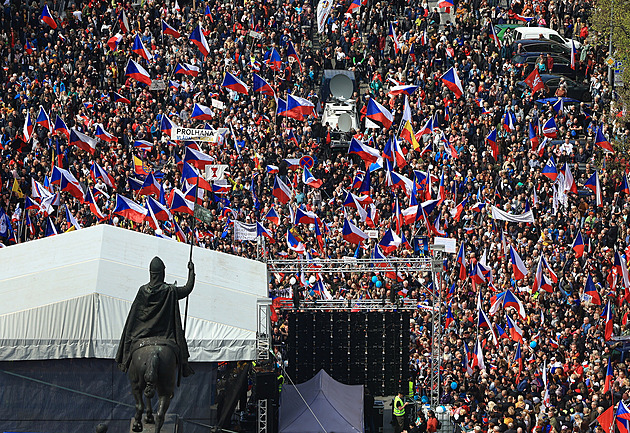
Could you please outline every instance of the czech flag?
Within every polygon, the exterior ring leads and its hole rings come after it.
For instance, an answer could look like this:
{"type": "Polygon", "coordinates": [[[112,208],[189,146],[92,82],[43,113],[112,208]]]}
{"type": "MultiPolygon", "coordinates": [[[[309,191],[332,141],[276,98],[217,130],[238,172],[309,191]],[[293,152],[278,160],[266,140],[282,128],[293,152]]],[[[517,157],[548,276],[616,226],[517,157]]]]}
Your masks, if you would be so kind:
{"type": "Polygon", "coordinates": [[[195,103],[191,116],[192,119],[201,120],[212,120],[214,116],[213,111],[208,107],[204,105],[195,103]]]}
{"type": "Polygon", "coordinates": [[[609,299],[600,316],[604,319],[605,325],[605,341],[609,341],[612,335],[613,329],[613,320],[612,307],[609,299]]]}
{"type": "Polygon", "coordinates": [[[244,94],[248,94],[249,87],[242,81],[230,73],[226,71],[222,86],[238,93],[244,94]]]}
{"type": "Polygon", "coordinates": [[[493,128],[493,129],[486,138],[486,143],[490,146],[492,153],[493,158],[497,161],[498,161],[498,147],[496,142],[497,140],[497,133],[496,128],[493,128]]]}
{"type": "Polygon", "coordinates": [[[286,185],[277,175],[274,181],[274,185],[272,195],[277,198],[283,204],[287,204],[293,196],[293,192],[291,188],[286,185]]]}
{"type": "Polygon", "coordinates": [[[548,120],[547,120],[543,126],[542,131],[543,135],[546,137],[552,138],[556,138],[557,136],[557,128],[556,123],[554,118],[553,117],[548,120]]]}
{"type": "Polygon", "coordinates": [[[272,235],[261,223],[257,222],[257,237],[263,236],[270,240],[271,243],[275,243],[275,240],[272,235]]]}
{"type": "Polygon", "coordinates": [[[151,172],[146,177],[141,188],[138,193],[142,195],[148,195],[153,194],[159,197],[162,187],[155,177],[153,172],[151,172]]]}
{"type": "Polygon", "coordinates": [[[461,242],[460,248],[458,252],[457,259],[457,263],[459,263],[460,267],[459,273],[459,277],[461,280],[465,280],[468,276],[467,267],[467,263],[465,257],[465,253],[464,249],[465,243],[461,242]]]}
{"type": "Polygon", "coordinates": [[[132,46],[132,51],[134,52],[143,58],[147,61],[148,61],[153,58],[153,55],[147,50],[142,41],[140,38],[139,34],[136,34],[133,45],[132,46]]]}
{"type": "Polygon", "coordinates": [[[184,195],[178,188],[174,188],[171,194],[170,207],[172,212],[187,213],[185,214],[194,215],[194,207],[195,205],[193,201],[187,199],[184,195]]]}
{"type": "Polygon", "coordinates": [[[489,35],[490,39],[493,41],[496,46],[501,47],[501,42],[495,30],[495,29],[491,22],[489,25],[490,30],[489,35]]]}
{"type": "Polygon", "coordinates": [[[290,230],[287,230],[286,239],[289,250],[290,249],[298,253],[299,254],[304,254],[305,250],[305,248],[304,244],[296,239],[296,238],[290,230]]]}
{"type": "Polygon", "coordinates": [[[36,120],[36,123],[41,126],[49,130],[50,132],[51,128],[51,123],[48,115],[42,106],[40,104],[38,116],[36,120]]]}
{"type": "Polygon", "coordinates": [[[184,157],[184,161],[188,163],[193,165],[202,171],[207,165],[214,164],[215,158],[202,152],[194,149],[190,147],[186,147],[184,157]]]}
{"type": "Polygon", "coordinates": [[[133,144],[133,146],[137,149],[145,150],[147,151],[151,151],[153,147],[153,144],[147,141],[143,140],[135,140],[133,144]]]}
{"type": "Polygon", "coordinates": [[[152,81],[149,73],[140,65],[131,59],[129,59],[125,70],[125,75],[130,77],[138,81],[147,85],[150,85],[152,81]]]}
{"type": "Polygon", "coordinates": [[[273,47],[266,62],[269,68],[276,71],[281,71],[282,69],[282,63],[280,55],[276,49],[274,48],[273,47]]]}
{"type": "Polygon", "coordinates": [[[402,94],[408,95],[412,95],[419,87],[420,86],[410,85],[396,85],[398,86],[394,86],[389,90],[388,95],[396,96],[402,94]]]}
{"type": "Polygon", "coordinates": [[[303,70],[301,62],[297,53],[291,41],[288,42],[287,53],[287,57],[290,59],[294,59],[297,63],[299,67],[300,73],[303,70]]]}
{"type": "Polygon", "coordinates": [[[571,40],[571,50],[570,55],[571,67],[574,71],[576,68],[576,63],[577,63],[576,59],[577,55],[577,51],[573,40],[571,40]]]}
{"type": "Polygon", "coordinates": [[[23,129],[24,140],[27,142],[29,141],[33,134],[34,128],[29,111],[27,111],[27,113],[23,129]]]}
{"type": "Polygon", "coordinates": [[[184,160],[182,168],[182,180],[184,180],[190,185],[198,185],[199,187],[208,191],[212,191],[212,186],[198,173],[196,169],[186,162],[184,160]]]}
{"type": "Polygon", "coordinates": [[[207,57],[210,51],[209,46],[204,34],[203,29],[199,23],[195,28],[190,35],[189,39],[197,46],[204,57],[207,57]]]}
{"type": "Polygon", "coordinates": [[[134,201],[124,196],[117,194],[116,199],[116,205],[113,213],[119,215],[123,217],[131,220],[139,224],[143,223],[148,213],[146,208],[142,206],[134,201]]]}
{"type": "Polygon", "coordinates": [[[368,235],[345,218],[344,219],[344,223],[343,227],[342,232],[343,239],[351,243],[358,245],[365,241],[368,237],[368,235]]]}
{"type": "Polygon", "coordinates": [[[385,147],[383,151],[383,157],[391,162],[392,162],[392,168],[398,167],[403,168],[407,163],[405,157],[395,136],[391,136],[388,140],[385,147]]]}
{"type": "Polygon", "coordinates": [[[514,113],[510,110],[507,110],[505,113],[503,123],[503,127],[507,132],[511,132],[515,131],[516,127],[516,117],[514,113]]]}
{"type": "Polygon", "coordinates": [[[595,140],[595,144],[605,150],[610,152],[614,152],[614,151],[610,143],[605,137],[602,131],[602,127],[601,124],[597,131],[595,140]]]}
{"type": "Polygon", "coordinates": [[[530,120],[529,125],[529,139],[532,146],[532,152],[537,152],[540,144],[539,139],[537,133],[537,129],[539,128],[534,128],[534,126],[532,122],[530,120]]]}
{"type": "Polygon", "coordinates": [[[56,118],[53,133],[56,134],[60,132],[64,133],[68,139],[69,140],[70,135],[69,130],[64,121],[57,115],[56,118]]]}
{"type": "Polygon", "coordinates": [[[373,163],[377,162],[380,157],[380,152],[374,148],[364,144],[359,140],[357,138],[353,137],[350,144],[348,153],[357,155],[365,162],[367,167],[373,163]]]}
{"type": "Polygon", "coordinates": [[[599,207],[603,207],[603,202],[602,191],[597,171],[596,169],[589,179],[585,182],[584,187],[590,189],[595,194],[596,200],[596,205],[599,207]]]}
{"type": "Polygon", "coordinates": [[[269,83],[261,77],[255,73],[253,73],[253,91],[267,95],[275,98],[275,93],[273,89],[269,83]]]}
{"type": "Polygon", "coordinates": [[[280,220],[279,216],[275,210],[272,206],[264,217],[266,219],[270,221],[276,225],[279,225],[280,220]]]}
{"type": "Polygon", "coordinates": [[[176,66],[174,74],[179,74],[188,75],[193,77],[197,77],[200,71],[200,69],[198,66],[192,65],[185,63],[178,63],[176,66]]]}
{"type": "Polygon", "coordinates": [[[118,17],[119,24],[123,33],[128,33],[130,30],[130,26],[126,15],[123,9],[121,11],[118,17]]]}
{"type": "Polygon", "coordinates": [[[306,99],[294,95],[288,94],[286,107],[285,116],[298,120],[302,121],[309,115],[314,114],[315,105],[306,99]]]}
{"type": "Polygon", "coordinates": [[[106,142],[117,142],[118,140],[116,137],[106,131],[105,131],[104,127],[100,124],[96,124],[95,135],[98,138],[106,142]]]}
{"type": "Polygon", "coordinates": [[[314,224],[318,221],[318,216],[313,212],[309,211],[305,211],[298,207],[296,210],[293,221],[292,220],[293,224],[314,224]]]}
{"type": "Polygon", "coordinates": [[[557,167],[554,159],[553,156],[550,156],[549,160],[543,168],[541,174],[547,177],[552,181],[555,181],[558,175],[557,167]]]}
{"type": "Polygon", "coordinates": [[[115,181],[113,177],[109,174],[95,161],[94,161],[91,166],[90,170],[90,174],[94,182],[96,183],[98,178],[103,180],[103,181],[108,187],[113,188],[115,187],[115,181]]]}
{"type": "Polygon", "coordinates": [[[29,55],[33,53],[34,49],[30,42],[27,39],[24,48],[27,54],[29,54],[29,55]]]}
{"type": "Polygon", "coordinates": [[[524,278],[528,273],[528,271],[520,257],[514,248],[510,244],[510,258],[512,266],[514,277],[515,280],[519,280],[524,278]]]}
{"type": "Polygon", "coordinates": [[[131,103],[130,100],[120,95],[119,93],[111,91],[110,93],[109,91],[109,95],[114,103],[122,103],[129,104],[131,103]]]}
{"type": "Polygon", "coordinates": [[[87,152],[94,156],[96,147],[97,141],[94,139],[72,128],[70,132],[69,145],[74,145],[87,152]]]}
{"type": "Polygon", "coordinates": [[[576,258],[579,258],[583,256],[585,246],[584,245],[583,239],[581,234],[578,230],[578,232],[574,241],[571,248],[575,251],[576,255],[576,258]]]}
{"type": "Polygon", "coordinates": [[[454,321],[454,317],[452,313],[451,307],[451,303],[449,302],[447,309],[444,325],[445,329],[448,329],[450,326],[454,321]]]}
{"type": "Polygon", "coordinates": [[[442,82],[455,94],[456,98],[460,98],[463,94],[463,88],[460,80],[454,67],[451,67],[441,78],[442,82]]]}
{"type": "Polygon", "coordinates": [[[275,174],[279,173],[279,167],[278,167],[274,165],[267,165],[266,167],[268,175],[269,174],[275,174]]]}
{"type": "Polygon", "coordinates": [[[370,98],[368,102],[367,107],[366,117],[386,129],[390,128],[394,120],[393,116],[389,110],[379,103],[373,98],[370,98]]]}
{"type": "Polygon", "coordinates": [[[594,283],[590,274],[587,277],[584,291],[584,295],[590,297],[590,302],[595,305],[601,305],[601,299],[594,283]]]}
{"type": "Polygon", "coordinates": [[[170,120],[166,114],[163,114],[160,121],[160,129],[162,133],[169,136],[170,138],[172,131],[172,127],[173,129],[174,125],[171,120],[170,120]]]}
{"type": "Polygon", "coordinates": [[[453,0],[440,0],[438,3],[438,7],[443,8],[454,8],[454,4],[453,0]]]}
{"type": "Polygon", "coordinates": [[[162,30],[163,34],[171,35],[172,36],[176,38],[180,38],[181,34],[174,28],[167,23],[162,18],[162,30]]]}
{"type": "Polygon", "coordinates": [[[53,236],[58,234],[57,228],[55,227],[54,223],[49,216],[47,219],[47,223],[46,228],[45,237],[53,236]]]}
{"type": "Polygon", "coordinates": [[[53,165],[53,169],[51,179],[51,184],[59,185],[61,191],[65,191],[70,193],[74,197],[81,201],[82,201],[84,196],[84,192],[81,186],[78,181],[71,172],[53,165]]]}
{"type": "Polygon", "coordinates": [[[385,233],[381,239],[378,244],[380,248],[386,255],[391,253],[397,249],[401,244],[401,237],[396,234],[390,227],[385,233]]]}
{"type": "MultiPolygon", "coordinates": [[[[613,374],[613,370],[611,361],[611,357],[609,357],[608,362],[603,393],[604,395],[608,393],[608,392],[612,390],[613,374]]],[[[606,330],[607,332],[607,327],[606,330]]],[[[612,328],[611,331],[612,333],[612,328]]]]}
{"type": "Polygon", "coordinates": [[[57,29],[57,25],[50,12],[48,8],[47,3],[43,8],[40,19],[47,24],[53,29],[57,29]]]}
{"type": "Polygon", "coordinates": [[[392,40],[394,45],[395,52],[397,55],[400,49],[398,39],[392,24],[391,22],[389,25],[389,31],[388,36],[390,36],[392,40]]]}
{"type": "Polygon", "coordinates": [[[513,341],[523,343],[523,332],[521,328],[514,322],[512,321],[506,311],[506,318],[508,331],[510,335],[510,336],[513,341]]]}
{"type": "Polygon", "coordinates": [[[302,181],[304,184],[309,186],[313,188],[318,188],[322,185],[323,181],[320,179],[316,179],[312,174],[308,168],[304,167],[302,177],[302,181]]]}
{"type": "Polygon", "coordinates": [[[107,45],[111,50],[112,51],[117,51],[119,45],[123,37],[120,33],[118,33],[107,40],[107,45]]]}
{"type": "Polygon", "coordinates": [[[361,5],[361,0],[353,0],[348,9],[346,13],[348,14],[352,13],[353,10],[359,8],[361,5]]]}

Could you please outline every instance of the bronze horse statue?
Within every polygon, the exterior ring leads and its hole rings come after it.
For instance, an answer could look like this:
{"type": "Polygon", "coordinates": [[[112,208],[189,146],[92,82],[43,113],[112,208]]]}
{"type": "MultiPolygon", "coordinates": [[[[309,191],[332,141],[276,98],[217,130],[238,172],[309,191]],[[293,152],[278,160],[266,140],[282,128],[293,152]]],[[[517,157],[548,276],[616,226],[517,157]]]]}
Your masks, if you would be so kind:
{"type": "Polygon", "coordinates": [[[133,394],[136,401],[133,431],[138,432],[143,431],[142,418],[146,406],[145,423],[156,423],[155,433],[159,433],[163,425],[166,412],[173,396],[177,377],[177,386],[182,375],[186,377],[194,373],[188,364],[189,355],[182,325],[178,302],[190,294],[194,285],[195,274],[192,260],[188,264],[189,273],[186,285],[181,287],[164,283],[165,266],[159,257],[155,257],[150,264],[150,283],[141,286],[130,310],[121,338],[116,359],[121,370],[128,373],[133,394]],[[154,417],[151,400],[157,392],[158,399],[158,410],[154,417]]]}

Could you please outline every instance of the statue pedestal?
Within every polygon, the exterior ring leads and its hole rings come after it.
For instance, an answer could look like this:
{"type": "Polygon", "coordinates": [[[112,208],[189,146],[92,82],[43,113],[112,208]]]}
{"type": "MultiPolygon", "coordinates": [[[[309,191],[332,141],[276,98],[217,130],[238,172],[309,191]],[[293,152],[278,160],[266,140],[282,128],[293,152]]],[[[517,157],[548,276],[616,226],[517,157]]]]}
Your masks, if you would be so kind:
{"type": "MultiPolygon", "coordinates": [[[[167,414],[163,425],[161,429],[160,433],[182,433],[182,429],[178,418],[176,414],[167,414]]],[[[142,433],[155,433],[155,424],[147,424],[144,420],[144,415],[143,417],[143,429],[142,433]]],[[[129,432],[133,433],[133,424],[135,420],[132,417],[130,424],[129,432]]]]}

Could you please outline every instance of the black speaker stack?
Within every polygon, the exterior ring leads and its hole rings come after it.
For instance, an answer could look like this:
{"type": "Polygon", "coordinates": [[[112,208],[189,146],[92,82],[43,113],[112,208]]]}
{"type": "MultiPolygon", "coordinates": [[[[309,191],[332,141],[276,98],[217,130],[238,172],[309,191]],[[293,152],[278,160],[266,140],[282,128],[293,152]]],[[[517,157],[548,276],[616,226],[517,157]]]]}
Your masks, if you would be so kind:
{"type": "Polygon", "coordinates": [[[346,384],[365,384],[373,395],[393,395],[407,383],[409,359],[409,312],[365,312],[329,311],[289,312],[288,322],[289,326],[287,346],[288,372],[296,383],[301,383],[310,379],[322,368],[335,379],[346,384]]]}

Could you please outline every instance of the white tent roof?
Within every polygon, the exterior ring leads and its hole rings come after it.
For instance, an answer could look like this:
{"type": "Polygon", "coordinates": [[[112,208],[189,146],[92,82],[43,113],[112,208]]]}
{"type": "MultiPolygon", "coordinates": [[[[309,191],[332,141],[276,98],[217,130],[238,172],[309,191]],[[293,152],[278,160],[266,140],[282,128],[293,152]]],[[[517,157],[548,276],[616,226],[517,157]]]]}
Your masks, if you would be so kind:
{"type": "MultiPolygon", "coordinates": [[[[166,264],[166,281],[184,284],[187,276],[188,245],[106,225],[99,225],[68,233],[0,249],[0,361],[94,357],[114,358],[121,333],[130,307],[139,287],[147,282],[149,261],[157,254],[166,264]]],[[[186,335],[192,362],[206,362],[255,359],[256,339],[257,301],[267,296],[265,263],[259,262],[196,247],[193,254],[196,274],[195,288],[190,296],[186,335]]],[[[180,309],[183,315],[185,302],[181,300],[180,309]]]]}

